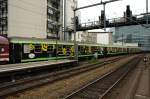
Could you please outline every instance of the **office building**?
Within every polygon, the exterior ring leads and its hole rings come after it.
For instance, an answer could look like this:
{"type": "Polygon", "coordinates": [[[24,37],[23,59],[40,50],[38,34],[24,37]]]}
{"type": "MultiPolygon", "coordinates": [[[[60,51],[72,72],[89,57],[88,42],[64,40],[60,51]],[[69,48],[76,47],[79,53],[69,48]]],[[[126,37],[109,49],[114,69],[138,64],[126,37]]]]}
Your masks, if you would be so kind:
{"type": "Polygon", "coordinates": [[[142,48],[144,50],[148,50],[149,52],[150,48],[150,28],[147,28],[140,25],[133,25],[135,26],[131,26],[117,27],[115,29],[114,38],[114,42],[122,42],[122,44],[127,43],[138,43],[138,46],[142,48]]]}
{"type": "Polygon", "coordinates": [[[58,37],[59,37],[62,26],[62,9],[63,5],[62,0],[0,0],[0,35],[6,36],[9,37],[15,37],[34,38],[45,38],[56,39],[58,33],[58,37]]]}

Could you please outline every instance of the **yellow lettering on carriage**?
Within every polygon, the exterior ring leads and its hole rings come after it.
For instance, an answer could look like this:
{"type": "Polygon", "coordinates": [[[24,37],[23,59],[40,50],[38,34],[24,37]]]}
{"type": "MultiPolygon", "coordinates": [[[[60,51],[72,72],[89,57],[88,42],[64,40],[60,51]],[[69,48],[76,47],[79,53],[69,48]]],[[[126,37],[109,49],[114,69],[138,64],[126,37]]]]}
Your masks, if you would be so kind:
{"type": "Polygon", "coordinates": [[[29,44],[29,46],[30,50],[34,50],[35,48],[36,47],[32,44],[29,44]]]}
{"type": "Polygon", "coordinates": [[[75,52],[73,45],[71,48],[71,56],[74,56],[74,52],[75,52]]]}
{"type": "Polygon", "coordinates": [[[42,51],[47,51],[48,47],[48,45],[46,44],[42,44],[42,51]]]}
{"type": "Polygon", "coordinates": [[[66,55],[67,53],[67,52],[66,48],[63,48],[63,54],[66,55]]]}

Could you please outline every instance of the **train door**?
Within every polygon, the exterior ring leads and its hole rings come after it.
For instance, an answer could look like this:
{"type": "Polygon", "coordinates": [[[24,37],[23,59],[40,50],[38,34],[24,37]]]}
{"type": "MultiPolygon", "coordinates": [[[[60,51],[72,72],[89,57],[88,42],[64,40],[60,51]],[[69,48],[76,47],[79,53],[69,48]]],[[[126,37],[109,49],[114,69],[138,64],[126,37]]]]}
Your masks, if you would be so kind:
{"type": "Polygon", "coordinates": [[[11,51],[10,49],[11,57],[11,62],[14,63],[20,63],[22,58],[22,51],[21,44],[11,44],[11,51]]]}
{"type": "Polygon", "coordinates": [[[103,55],[106,56],[107,56],[108,51],[107,47],[104,47],[103,50],[103,55]]]}

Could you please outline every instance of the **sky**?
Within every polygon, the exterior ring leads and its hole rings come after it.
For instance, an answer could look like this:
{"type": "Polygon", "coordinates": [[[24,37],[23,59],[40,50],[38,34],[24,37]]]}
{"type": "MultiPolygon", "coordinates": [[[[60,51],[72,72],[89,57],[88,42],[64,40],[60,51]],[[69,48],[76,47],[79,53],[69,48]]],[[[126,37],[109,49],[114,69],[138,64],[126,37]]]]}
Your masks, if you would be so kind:
{"type": "MultiPolygon", "coordinates": [[[[145,13],[146,11],[146,0],[122,0],[118,1],[115,2],[111,3],[110,3],[106,5],[106,18],[109,19],[118,17],[122,17],[123,15],[123,13],[126,9],[126,5],[130,5],[130,9],[131,9],[133,14],[135,15],[136,14],[145,13]]],[[[100,16],[101,12],[102,9],[103,11],[103,6],[101,5],[99,6],[98,6],[90,8],[79,10],[81,12],[77,12],[80,13],[81,19],[81,23],[82,23],[90,21],[95,21],[93,20],[97,21],[98,20],[98,16],[100,16]]],[[[95,3],[99,3],[101,0],[82,0],[78,0],[78,7],[80,7],[93,4],[95,3]]],[[[150,9],[150,0],[148,4],[149,6],[149,11],[150,9]]],[[[108,0],[103,0],[101,1],[110,1],[108,0]]]]}

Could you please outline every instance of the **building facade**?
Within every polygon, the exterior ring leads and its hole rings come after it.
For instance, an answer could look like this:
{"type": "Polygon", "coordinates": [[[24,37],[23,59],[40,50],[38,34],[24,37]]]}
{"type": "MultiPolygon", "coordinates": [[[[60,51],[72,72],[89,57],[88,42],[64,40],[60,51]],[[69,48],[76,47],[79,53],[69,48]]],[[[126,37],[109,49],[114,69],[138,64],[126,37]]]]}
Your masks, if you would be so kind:
{"type": "Polygon", "coordinates": [[[9,37],[17,37],[36,38],[56,38],[58,33],[58,38],[60,34],[59,35],[62,25],[62,0],[0,0],[0,35],[6,36],[9,37]]]}
{"type": "Polygon", "coordinates": [[[7,19],[8,13],[8,0],[0,0],[0,34],[4,36],[6,36],[8,32],[8,17],[7,19]]]}
{"type": "Polygon", "coordinates": [[[63,23],[64,21],[63,26],[64,27],[63,30],[64,31],[62,35],[63,35],[62,38],[63,36],[62,40],[68,41],[72,40],[74,27],[74,8],[78,7],[77,6],[77,0],[64,0],[64,15],[63,19],[64,17],[63,23]]]}
{"type": "MultiPolygon", "coordinates": [[[[77,32],[76,35],[76,39],[78,42],[89,43],[97,43],[97,33],[93,32],[83,31],[79,32],[77,32]]],[[[75,38],[71,37],[74,38],[72,40],[75,38]]]]}
{"type": "Polygon", "coordinates": [[[143,50],[148,50],[149,52],[150,48],[150,28],[146,28],[140,25],[133,25],[135,26],[131,26],[117,27],[115,28],[114,37],[114,42],[122,42],[122,44],[127,43],[137,43],[140,48],[141,46],[143,50]]]}
{"type": "Polygon", "coordinates": [[[63,0],[47,0],[47,35],[48,33],[47,37],[51,39],[61,38],[62,31],[63,21],[63,0]]]}
{"type": "Polygon", "coordinates": [[[113,32],[95,32],[97,35],[97,43],[102,44],[111,44],[109,45],[113,44],[112,36],[113,38],[112,33],[113,32]]]}

